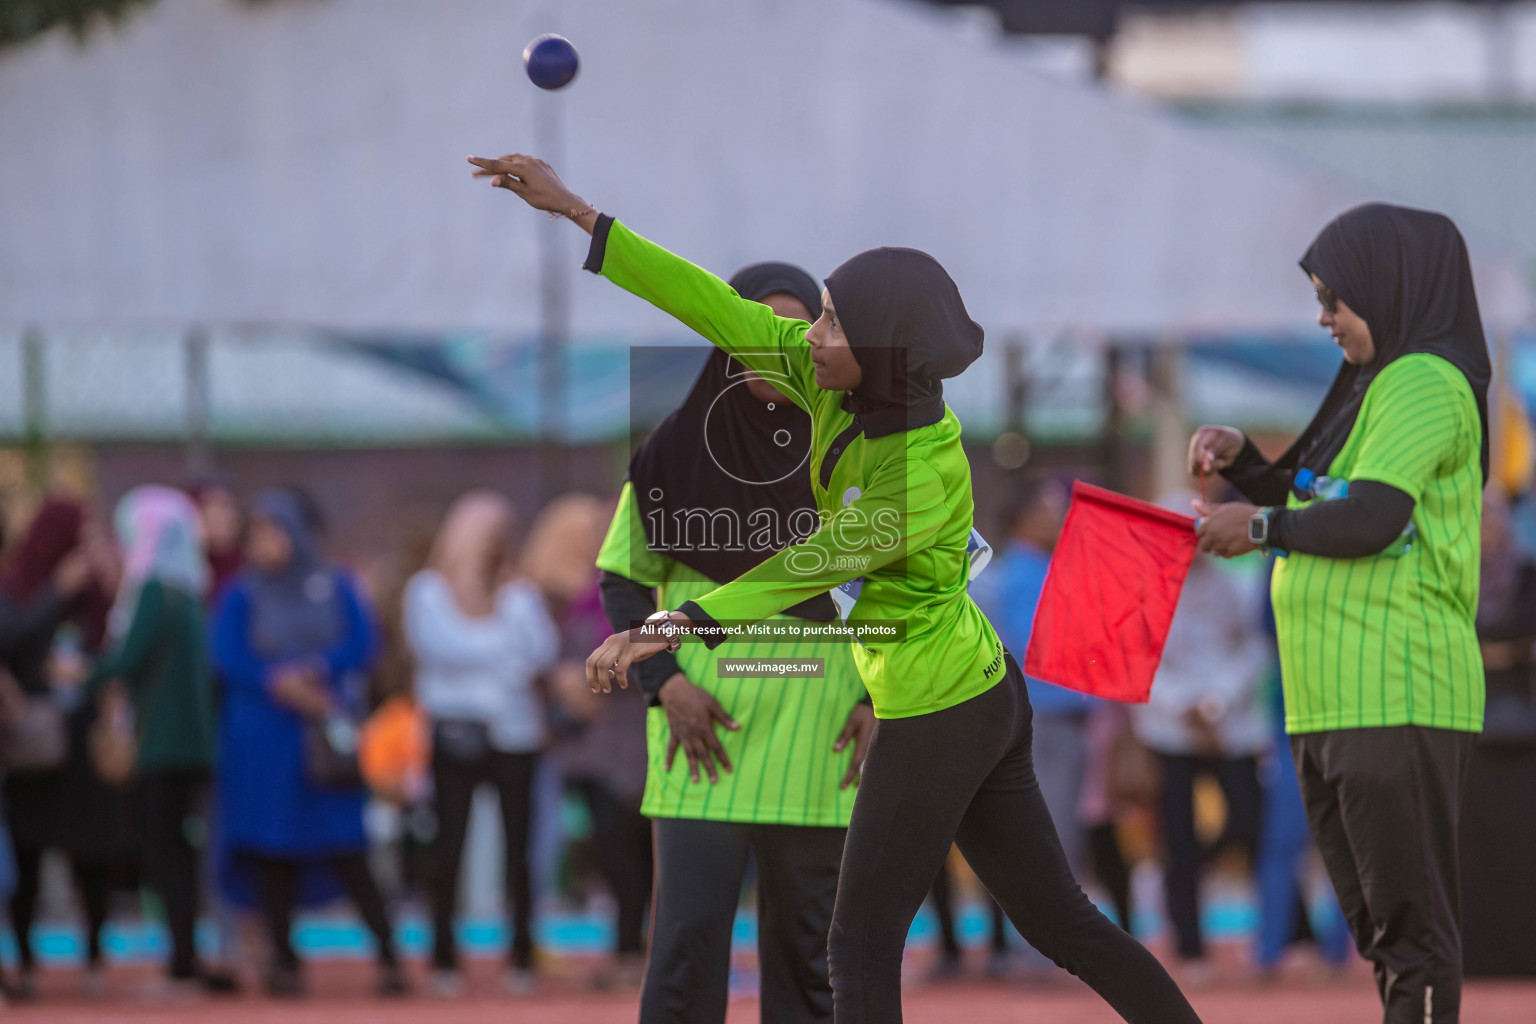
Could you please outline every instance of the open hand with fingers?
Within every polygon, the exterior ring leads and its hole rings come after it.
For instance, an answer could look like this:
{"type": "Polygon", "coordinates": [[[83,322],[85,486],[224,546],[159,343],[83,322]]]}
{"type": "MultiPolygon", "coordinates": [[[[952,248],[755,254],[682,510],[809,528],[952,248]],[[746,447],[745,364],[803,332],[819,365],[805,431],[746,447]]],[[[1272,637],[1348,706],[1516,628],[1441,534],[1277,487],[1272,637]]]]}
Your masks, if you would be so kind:
{"type": "Polygon", "coordinates": [[[701,766],[712,784],[718,781],[716,765],[728,772],[734,769],[715,728],[716,724],[733,732],[741,727],[712,694],[688,680],[684,674],[676,673],[668,679],[659,692],[660,701],[667,716],[671,734],[664,767],[670,772],[678,750],[682,749],[687,759],[690,779],[699,783],[701,766]]]}
{"type": "Polygon", "coordinates": [[[1199,428],[1191,437],[1188,454],[1188,468],[1191,476],[1200,477],[1213,472],[1219,472],[1231,466],[1243,450],[1245,437],[1243,433],[1231,427],[1206,425],[1199,428]]]}
{"type": "Polygon", "coordinates": [[[592,692],[610,693],[616,681],[621,689],[629,686],[628,671],[632,664],[646,659],[668,648],[670,643],[664,639],[648,639],[657,635],[654,630],[642,637],[642,627],[612,635],[586,660],[586,678],[592,692]]]}
{"type": "Polygon", "coordinates": [[[1200,551],[1227,558],[1236,557],[1258,549],[1249,536],[1249,523],[1258,508],[1250,504],[1235,502],[1214,504],[1196,500],[1194,507],[1197,515],[1196,532],[1200,540],[1200,551]]]}
{"type": "Polygon", "coordinates": [[[506,154],[498,158],[468,157],[468,162],[475,167],[471,175],[476,178],[488,178],[493,186],[514,192],[533,208],[546,211],[575,221],[590,233],[597,216],[597,210],[570,190],[546,162],[537,158],[521,154],[506,154]]]}

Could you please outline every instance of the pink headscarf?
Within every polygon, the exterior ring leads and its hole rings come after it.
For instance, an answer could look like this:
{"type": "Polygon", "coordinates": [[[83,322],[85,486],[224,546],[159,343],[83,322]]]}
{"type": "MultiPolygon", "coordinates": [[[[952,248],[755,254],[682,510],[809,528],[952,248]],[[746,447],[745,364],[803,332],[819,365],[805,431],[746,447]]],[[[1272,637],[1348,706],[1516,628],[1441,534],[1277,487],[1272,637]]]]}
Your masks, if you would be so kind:
{"type": "Polygon", "coordinates": [[[142,587],[152,579],[201,599],[208,582],[208,568],[203,549],[200,523],[196,507],[183,491],[167,487],[151,485],[135,488],[121,499],[116,509],[114,525],[124,562],[121,587],[109,622],[113,637],[122,637],[129,629],[142,587]]]}

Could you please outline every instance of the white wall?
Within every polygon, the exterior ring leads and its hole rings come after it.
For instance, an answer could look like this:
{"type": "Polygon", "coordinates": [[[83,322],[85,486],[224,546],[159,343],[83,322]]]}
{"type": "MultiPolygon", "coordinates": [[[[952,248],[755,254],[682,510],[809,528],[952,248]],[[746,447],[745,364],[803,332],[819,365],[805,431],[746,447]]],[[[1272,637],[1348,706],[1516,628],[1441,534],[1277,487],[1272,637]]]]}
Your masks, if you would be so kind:
{"type": "MultiPolygon", "coordinates": [[[[970,20],[891,0],[645,0],[620,5],[594,0],[539,5],[508,0],[312,0],[254,5],[228,0],[162,0],[81,50],[60,33],[0,58],[0,323],[250,321],[431,330],[473,326],[529,334],[538,326],[537,215],[469,178],[465,154],[535,148],[534,103],[558,104],[566,135],[562,171],[586,197],[679,252],[725,274],[756,258],[796,259],[821,275],[861,248],[898,243],[931,250],[954,274],[974,315],[990,332],[1079,330],[1162,336],[1200,329],[1305,329],[1313,314],[1309,290],[1294,262],[1324,221],[1377,192],[1174,119],[1132,99],[1040,76],[970,20]],[[582,49],[583,72],[564,94],[542,95],[523,78],[518,55],[528,37],[558,27],[582,49]]],[[[573,274],[574,329],[579,338],[677,336],[672,322],[589,275],[573,274]]],[[[1496,322],[1530,316],[1524,269],[1505,251],[1472,239],[1486,318],[1496,322]]],[[[584,239],[567,229],[563,261],[574,268],[584,239]]]]}
{"type": "Polygon", "coordinates": [[[1536,99],[1536,2],[1524,0],[1505,4],[1425,3],[1375,4],[1322,3],[1258,4],[1171,15],[1146,10],[1129,15],[1115,44],[1113,67],[1118,83],[1159,96],[1403,102],[1536,99]]]}

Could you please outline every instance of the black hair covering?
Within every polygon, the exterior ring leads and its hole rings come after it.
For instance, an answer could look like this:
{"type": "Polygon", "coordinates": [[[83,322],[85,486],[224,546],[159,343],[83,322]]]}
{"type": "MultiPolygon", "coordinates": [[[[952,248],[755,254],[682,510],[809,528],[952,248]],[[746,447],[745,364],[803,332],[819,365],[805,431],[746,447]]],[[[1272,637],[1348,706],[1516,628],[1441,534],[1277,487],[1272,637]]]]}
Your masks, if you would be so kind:
{"type": "Polygon", "coordinates": [[[788,294],[799,300],[809,310],[813,323],[822,313],[821,290],[809,273],[792,264],[777,262],[760,262],[743,267],[728,282],[742,297],[761,302],[773,294],[788,294]]]}
{"type": "MultiPolygon", "coordinates": [[[[747,543],[763,520],[773,522],[784,545],[803,538],[819,525],[808,466],[813,424],[807,412],[787,399],[766,406],[747,391],[743,366],[718,348],[710,355],[684,402],[654,429],[632,457],[628,475],[638,501],[649,549],[666,554],[722,584],[737,578],[775,553],[773,547],[749,551],[747,543]],[[710,533],[717,524],[694,519],[686,539],[678,516],[693,511],[708,514],[726,510],[734,518],[738,532],[734,544],[713,543],[710,533]],[[654,536],[660,521],[664,536],[654,536]]],[[[786,263],[757,263],[742,269],[729,282],[743,298],[759,301],[779,292],[795,296],[818,318],[821,313],[820,290],[808,272],[786,263]]],[[[825,593],[789,609],[789,615],[830,621],[836,609],[825,593]]]]}
{"type": "Polygon", "coordinates": [[[944,415],[941,379],[957,376],[983,352],[984,331],[968,316],[957,286],[935,258],[918,250],[886,247],[864,251],[840,265],[825,282],[852,351],[864,374],[861,384],[845,396],[842,408],[857,415],[866,436],[877,437],[938,422],[944,415]]]}
{"type": "Polygon", "coordinates": [[[1314,419],[1275,465],[1292,473],[1304,467],[1322,476],[1342,449],[1354,425],[1369,384],[1388,365],[1407,354],[1429,353],[1447,360],[1465,375],[1474,395],[1482,422],[1482,471],[1486,482],[1489,466],[1487,398],[1491,369],[1465,242],[1453,222],[1443,214],[1374,202],[1346,211],[1323,229],[1299,263],[1368,323],[1376,350],[1373,360],[1364,366],[1344,362],[1314,419]]]}

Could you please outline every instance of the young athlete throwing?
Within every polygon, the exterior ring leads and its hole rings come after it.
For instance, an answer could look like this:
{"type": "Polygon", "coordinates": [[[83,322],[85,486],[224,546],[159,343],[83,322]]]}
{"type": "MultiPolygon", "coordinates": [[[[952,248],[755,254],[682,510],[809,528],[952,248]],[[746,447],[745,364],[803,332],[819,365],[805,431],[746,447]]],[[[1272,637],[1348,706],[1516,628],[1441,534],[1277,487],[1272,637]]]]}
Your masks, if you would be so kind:
{"type": "MultiPolygon", "coordinates": [[[[757,372],[788,376],[788,396],[805,406],[815,426],[809,469],[824,527],[733,580],[665,615],[666,623],[715,645],[728,629],[767,618],[820,593],[862,580],[849,625],[899,624],[904,636],[883,639],[872,632],[853,652],[878,717],[852,816],[828,942],[835,1018],[841,1024],[892,1024],[900,1021],[900,965],[908,929],[953,840],[1028,942],[1092,986],[1125,1020],[1145,1024],[1181,1024],[1199,1019],[1156,958],[1094,908],[1072,876],[1035,778],[1031,756],[1031,713],[1022,673],[967,592],[973,501],[958,419],[943,401],[941,380],[961,373],[982,351],[982,330],[968,316],[956,286],[935,259],[911,249],[881,248],[856,255],[827,277],[821,316],[810,326],[740,297],[722,280],[638,236],[578,197],[541,160],[514,154],[497,159],[470,158],[475,174],[515,193],[533,207],[570,218],[593,236],[586,267],[661,308],[757,372]]],[[[588,682],[600,690],[625,681],[629,665],[674,646],[649,629],[613,634],[587,661],[588,682]]]]}

